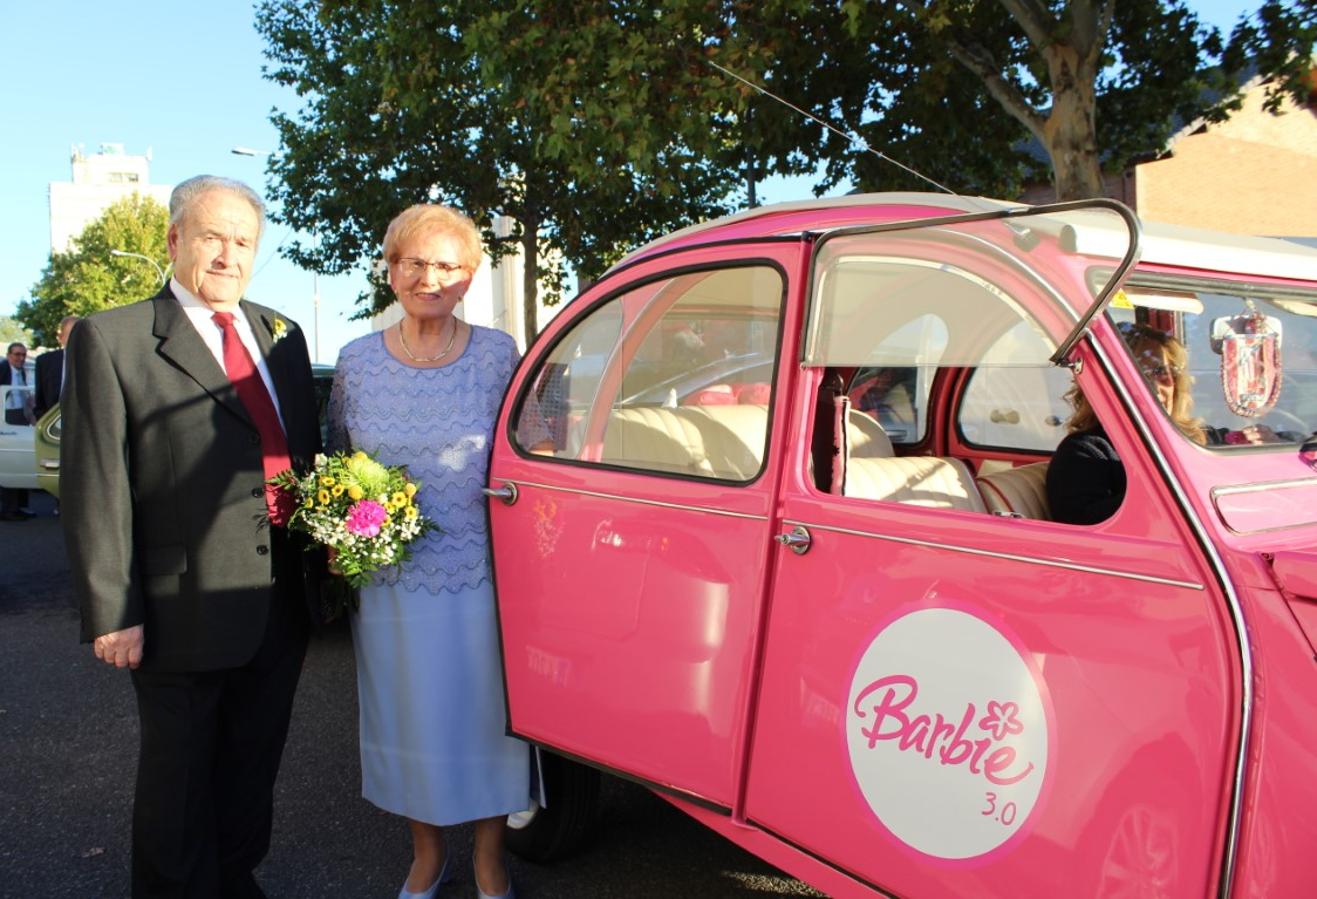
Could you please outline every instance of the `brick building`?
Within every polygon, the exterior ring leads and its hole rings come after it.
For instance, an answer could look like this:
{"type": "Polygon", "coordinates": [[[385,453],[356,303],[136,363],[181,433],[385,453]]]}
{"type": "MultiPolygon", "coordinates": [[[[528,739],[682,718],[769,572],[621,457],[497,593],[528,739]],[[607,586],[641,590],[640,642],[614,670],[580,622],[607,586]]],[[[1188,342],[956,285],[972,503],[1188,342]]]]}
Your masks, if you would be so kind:
{"type": "MultiPolygon", "coordinates": [[[[1317,238],[1317,90],[1302,107],[1286,99],[1279,116],[1264,110],[1265,85],[1256,78],[1246,85],[1242,107],[1223,123],[1194,122],[1173,135],[1162,152],[1152,159],[1137,163],[1123,173],[1106,177],[1107,195],[1126,203],[1144,219],[1239,234],[1317,238]]],[[[1047,202],[1055,196],[1049,184],[1028,190],[1023,198],[1030,202],[1047,202]]]]}

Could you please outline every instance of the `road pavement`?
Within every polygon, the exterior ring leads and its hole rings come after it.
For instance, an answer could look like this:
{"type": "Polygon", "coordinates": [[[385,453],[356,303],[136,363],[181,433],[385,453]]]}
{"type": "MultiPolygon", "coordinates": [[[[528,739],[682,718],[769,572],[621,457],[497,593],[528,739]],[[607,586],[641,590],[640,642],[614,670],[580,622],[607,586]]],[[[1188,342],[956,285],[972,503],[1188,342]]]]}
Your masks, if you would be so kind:
{"type": "MultiPolygon", "coordinates": [[[[62,535],[49,496],[33,493],[33,505],[40,517],[24,523],[0,523],[0,842],[0,897],[124,897],[128,895],[129,825],[136,758],[137,726],[133,693],[126,673],[105,668],[78,639],[78,626],[62,535]]],[[[361,799],[356,736],[357,710],[350,636],[341,626],[313,641],[302,678],[279,782],[271,853],[256,874],[272,899],[329,896],[351,899],[395,897],[411,858],[406,828],[400,821],[361,799]]],[[[511,870],[521,899],[714,897],[821,896],[712,833],[639,786],[606,777],[597,837],[579,856],[547,867],[512,859],[511,870]]],[[[458,865],[458,879],[440,894],[445,898],[475,896],[468,865],[458,865]]],[[[470,858],[471,829],[451,828],[450,846],[461,860],[470,858]]]]}

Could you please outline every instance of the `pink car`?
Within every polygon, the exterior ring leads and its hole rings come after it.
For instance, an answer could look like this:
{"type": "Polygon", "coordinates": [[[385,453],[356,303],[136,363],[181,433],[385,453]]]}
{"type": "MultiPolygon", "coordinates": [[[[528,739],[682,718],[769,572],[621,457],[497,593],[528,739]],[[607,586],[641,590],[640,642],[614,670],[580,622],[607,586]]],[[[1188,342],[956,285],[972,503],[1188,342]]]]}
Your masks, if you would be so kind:
{"type": "Polygon", "coordinates": [[[548,806],[515,822],[514,846],[540,859],[564,853],[584,835],[600,770],[639,781],[734,842],[832,896],[1311,897],[1317,890],[1317,279],[1317,251],[1292,243],[1141,224],[1121,205],[1101,200],[1032,208],[939,195],[890,193],[764,207],[677,233],[633,253],[558,315],[527,354],[508,393],[491,448],[490,515],[511,732],[547,749],[548,806]],[[1106,440],[1104,467],[1047,472],[1059,443],[1074,429],[1106,440]],[[1093,494],[1118,481],[1092,524],[1067,523],[1050,502],[1093,494]],[[1129,335],[1151,332],[1166,344],[1151,364],[1129,335]],[[1079,394],[1089,418],[1070,422],[1079,394]]]}

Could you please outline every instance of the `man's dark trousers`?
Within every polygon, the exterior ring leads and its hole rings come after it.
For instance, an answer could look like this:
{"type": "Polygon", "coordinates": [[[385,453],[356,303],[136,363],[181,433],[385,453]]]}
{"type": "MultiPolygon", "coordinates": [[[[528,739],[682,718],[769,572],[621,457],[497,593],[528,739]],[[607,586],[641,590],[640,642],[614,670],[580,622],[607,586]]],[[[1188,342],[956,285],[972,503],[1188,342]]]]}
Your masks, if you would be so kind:
{"type": "MultiPolygon", "coordinates": [[[[271,833],[273,789],[288,729],[289,717],[307,645],[309,621],[301,593],[277,589],[263,640],[254,657],[243,667],[205,672],[133,671],[141,728],[141,747],[134,809],[132,875],[134,899],[257,899],[263,895],[251,872],[268,851],[271,833]],[[176,801],[180,795],[190,795],[186,806],[176,801]]],[[[283,529],[274,529],[271,548],[276,571],[288,573],[275,579],[297,584],[298,548],[289,546],[283,529]]]]}

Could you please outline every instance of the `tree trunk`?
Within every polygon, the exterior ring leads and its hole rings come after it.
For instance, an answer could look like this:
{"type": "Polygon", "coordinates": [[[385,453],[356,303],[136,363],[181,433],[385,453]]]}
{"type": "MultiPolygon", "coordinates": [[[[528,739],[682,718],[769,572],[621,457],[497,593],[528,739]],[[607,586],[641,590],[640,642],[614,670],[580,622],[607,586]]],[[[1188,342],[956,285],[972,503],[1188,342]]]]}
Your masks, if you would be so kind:
{"type": "Polygon", "coordinates": [[[524,335],[526,347],[528,350],[539,331],[537,318],[538,302],[538,215],[528,214],[522,221],[521,250],[523,258],[523,303],[524,335]]]}
{"type": "Polygon", "coordinates": [[[1105,193],[1097,142],[1095,119],[1096,107],[1095,82],[1090,73],[1082,71],[1083,66],[1074,48],[1061,44],[1055,44],[1043,50],[1051,74],[1052,108],[1043,128],[1044,141],[1052,161],[1057,201],[1102,197],[1105,193]]]}

